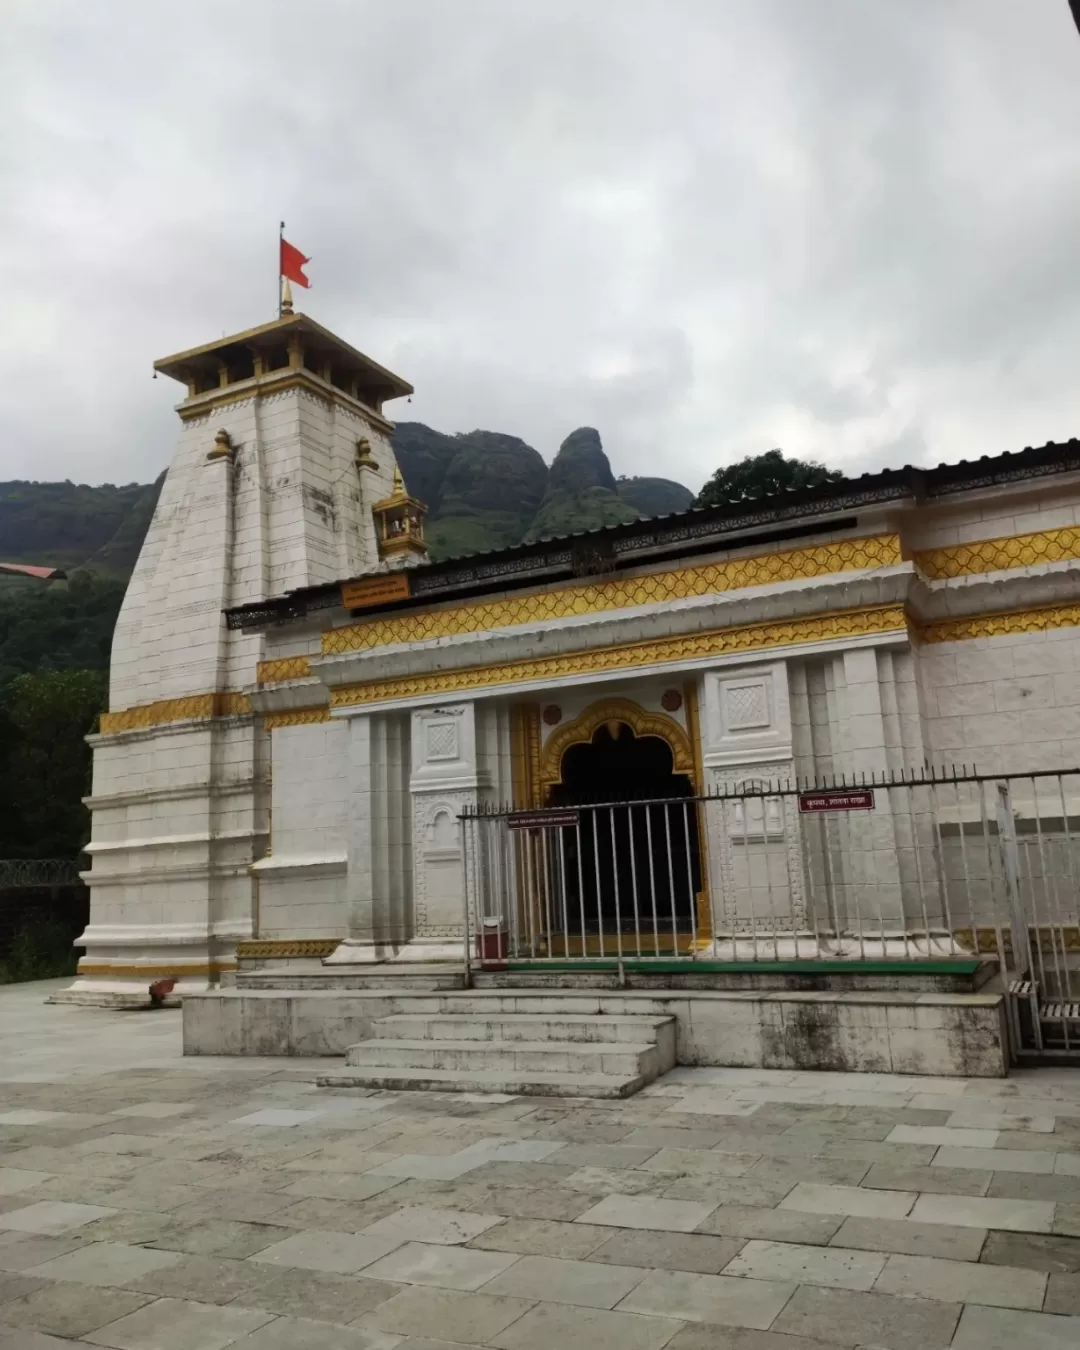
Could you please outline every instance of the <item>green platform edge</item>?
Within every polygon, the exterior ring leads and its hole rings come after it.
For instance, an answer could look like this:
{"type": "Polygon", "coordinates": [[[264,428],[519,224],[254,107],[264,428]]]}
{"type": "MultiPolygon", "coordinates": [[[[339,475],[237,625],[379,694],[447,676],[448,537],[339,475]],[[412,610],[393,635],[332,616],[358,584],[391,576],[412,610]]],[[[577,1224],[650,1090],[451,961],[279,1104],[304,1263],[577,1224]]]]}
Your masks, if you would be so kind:
{"type": "MultiPolygon", "coordinates": [[[[730,973],[755,973],[812,975],[819,974],[855,973],[885,975],[908,974],[974,975],[982,963],[981,959],[867,960],[736,961],[732,962],[700,960],[651,958],[641,960],[635,956],[623,958],[623,968],[626,972],[667,974],[730,973]]],[[[613,957],[596,960],[514,960],[486,967],[511,972],[559,972],[613,972],[618,970],[618,959],[613,957]]]]}

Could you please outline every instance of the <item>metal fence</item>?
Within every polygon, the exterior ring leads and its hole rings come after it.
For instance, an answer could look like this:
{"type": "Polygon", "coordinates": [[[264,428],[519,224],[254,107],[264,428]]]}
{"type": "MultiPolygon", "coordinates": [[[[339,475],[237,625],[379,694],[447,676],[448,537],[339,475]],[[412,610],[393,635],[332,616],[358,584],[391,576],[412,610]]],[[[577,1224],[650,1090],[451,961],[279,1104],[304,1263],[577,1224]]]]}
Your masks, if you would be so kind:
{"type": "Polygon", "coordinates": [[[18,888],[48,887],[81,884],[80,872],[90,866],[86,856],[78,859],[0,859],[0,890],[18,888]]]}
{"type": "Polygon", "coordinates": [[[615,801],[528,812],[480,805],[462,814],[467,929],[472,958],[482,966],[514,959],[570,961],[586,957],[644,960],[708,958],[729,961],[921,959],[965,955],[998,955],[1013,977],[1015,1034],[1029,1043],[1080,1046],[1080,770],[1000,777],[955,768],[806,782],[746,781],[705,796],[615,801]]]}

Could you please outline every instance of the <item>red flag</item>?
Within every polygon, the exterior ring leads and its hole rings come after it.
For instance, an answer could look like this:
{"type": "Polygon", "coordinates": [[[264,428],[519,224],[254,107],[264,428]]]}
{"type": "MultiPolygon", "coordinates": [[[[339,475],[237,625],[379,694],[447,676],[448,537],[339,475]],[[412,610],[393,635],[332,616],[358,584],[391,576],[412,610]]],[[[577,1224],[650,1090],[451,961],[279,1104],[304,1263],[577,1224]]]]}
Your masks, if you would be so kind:
{"type": "Polygon", "coordinates": [[[304,256],[301,252],[282,237],[280,241],[280,274],[292,282],[305,288],[310,287],[310,282],[301,269],[309,262],[310,258],[304,256]]]}

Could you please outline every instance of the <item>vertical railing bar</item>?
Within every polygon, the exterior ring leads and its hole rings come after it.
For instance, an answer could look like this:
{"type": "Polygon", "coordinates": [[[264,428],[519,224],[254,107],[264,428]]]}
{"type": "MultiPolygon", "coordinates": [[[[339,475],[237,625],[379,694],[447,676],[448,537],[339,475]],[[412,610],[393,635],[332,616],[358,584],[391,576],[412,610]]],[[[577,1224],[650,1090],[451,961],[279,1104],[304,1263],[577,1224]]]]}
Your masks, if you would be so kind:
{"type": "Polygon", "coordinates": [[[552,943],[553,935],[550,866],[549,854],[550,832],[548,827],[544,826],[538,831],[539,862],[538,867],[542,896],[543,946],[548,960],[554,956],[552,943]]]}
{"type": "MultiPolygon", "coordinates": [[[[1076,903],[1078,893],[1073,852],[1071,829],[1069,823],[1069,813],[1064,784],[1064,775],[1060,772],[1057,777],[1059,795],[1061,803],[1063,833],[1070,885],[1069,893],[1073,898],[1074,911],[1068,917],[1072,919],[1072,926],[1075,930],[1080,929],[1080,914],[1076,903]]],[[[1068,974],[1067,996],[1070,1002],[1073,998],[1073,985],[1072,972],[1068,971],[1068,950],[1064,925],[1062,931],[1062,942],[1066,955],[1066,967],[1068,974]]],[[[1069,1049],[1068,1019],[1065,1018],[1065,1048],[1069,1049]]]]}
{"type": "Polygon", "coordinates": [[[459,822],[461,841],[464,925],[463,960],[465,985],[468,989],[472,983],[472,927],[470,923],[470,894],[468,864],[468,834],[470,822],[468,817],[462,817],[459,822]]]}
{"type": "Polygon", "coordinates": [[[920,840],[920,833],[918,825],[918,818],[915,812],[915,786],[910,789],[912,796],[912,814],[914,851],[918,889],[925,934],[929,935],[929,922],[926,895],[925,877],[921,861],[920,840]]]}
{"type": "Polygon", "coordinates": [[[753,876],[748,841],[749,796],[744,794],[741,800],[743,820],[743,859],[747,884],[747,892],[751,930],[752,952],[752,960],[757,963],[758,957],[756,915],[754,896],[753,876]]]}
{"type": "Polygon", "coordinates": [[[566,865],[564,835],[564,829],[560,827],[556,831],[558,846],[558,853],[559,863],[558,868],[559,890],[562,912],[562,930],[564,954],[564,959],[568,960],[570,955],[568,943],[569,935],[569,924],[566,879],[566,865]]]}
{"type": "Polygon", "coordinates": [[[547,830],[541,826],[534,834],[534,863],[537,894],[536,925],[538,956],[543,959],[550,958],[550,926],[548,910],[549,899],[546,881],[546,856],[547,830]]]}
{"type": "MultiPolygon", "coordinates": [[[[763,848],[769,914],[772,930],[773,960],[779,960],[778,924],[771,870],[771,855],[769,839],[769,797],[763,795],[762,802],[763,848]]],[[[782,803],[783,798],[774,798],[778,802],[782,803]]],[[[798,953],[797,941],[796,940],[796,957],[798,953]]]]}
{"type": "Polygon", "coordinates": [[[512,943],[511,947],[516,957],[521,953],[520,870],[518,854],[518,840],[519,832],[510,830],[504,822],[504,828],[509,890],[511,899],[510,904],[512,943]]]}
{"type": "Polygon", "coordinates": [[[1020,832],[1016,825],[1016,812],[1014,803],[1013,816],[1021,885],[1021,908],[1023,912],[1033,970],[1037,967],[1040,987],[1044,998],[1050,993],[1041,943],[1035,880],[1031,859],[1031,851],[1028,842],[1021,849],[1020,832]],[[1029,901],[1027,906],[1023,906],[1023,879],[1026,872],[1029,901]],[[1032,944],[1032,931],[1034,931],[1034,941],[1032,944]]]}
{"type": "Polygon", "coordinates": [[[1034,929],[1034,944],[1039,954],[1040,970],[1043,976],[1043,993],[1044,1001],[1053,993],[1061,998],[1061,983],[1057,963],[1056,946],[1053,941],[1053,926],[1050,911],[1048,876],[1043,845],[1041,818],[1036,780],[1031,778],[1035,822],[1036,844],[1041,873],[1044,908],[1046,912],[1051,940],[1051,954],[1056,980],[1056,987],[1052,991],[1045,975],[1046,965],[1042,929],[1039,919],[1039,907],[1036,902],[1036,890],[1033,868],[1030,858],[1030,848],[1025,850],[1028,854],[1028,871],[1031,884],[1031,911],[1034,929]]]}
{"type": "MultiPolygon", "coordinates": [[[[1069,988],[1067,958],[1064,948],[1064,929],[1061,923],[1061,906],[1056,869],[1053,865],[1053,840],[1047,840],[1045,850],[1039,799],[1039,783],[1033,778],[1032,783],[1035,800],[1036,826],[1048,920],[1048,932],[1055,973],[1056,997],[1063,1006],[1069,999],[1069,988]],[[1046,866],[1049,853],[1050,867],[1046,866]]],[[[1063,1034],[1067,1049],[1067,1017],[1062,1017],[1063,1034]]],[[[1041,943],[1041,935],[1036,931],[1036,939],[1041,943]]]]}
{"type": "MultiPolygon", "coordinates": [[[[846,837],[851,864],[847,870],[852,879],[848,884],[849,897],[853,882],[857,885],[860,873],[864,878],[866,874],[866,861],[862,851],[852,848],[852,833],[849,821],[845,818],[835,820],[835,833],[838,841],[846,837]]],[[[855,912],[860,959],[865,961],[866,957],[864,913],[861,894],[855,894],[855,912]]],[[[880,912],[880,893],[878,899],[880,912]]]]}
{"type": "Polygon", "coordinates": [[[1021,897],[1019,847],[1009,778],[1002,778],[997,781],[997,822],[1000,854],[1010,921],[1015,972],[1026,976],[1030,986],[1029,1003],[1032,1016],[1032,1031],[1036,1050],[1042,1051],[1041,1025],[1037,1013],[1038,984],[1034,958],[1031,951],[1030,932],[1021,897]]]}
{"type": "Polygon", "coordinates": [[[615,822],[617,807],[613,806],[608,808],[609,814],[610,835],[612,855],[611,861],[614,890],[615,910],[615,925],[617,958],[620,964],[620,978],[622,967],[623,956],[622,933],[621,903],[619,879],[618,856],[615,822]]]}
{"type": "MultiPolygon", "coordinates": [[[[809,825],[804,832],[803,819],[798,807],[798,799],[796,798],[793,816],[797,837],[798,855],[802,863],[805,876],[807,896],[807,913],[814,942],[814,957],[820,957],[822,953],[820,934],[817,915],[817,896],[813,878],[814,862],[809,825]],[[806,842],[805,855],[803,849],[804,837],[806,842]]],[[[790,879],[790,850],[784,849],[789,856],[788,866],[790,879]]],[[[799,950],[798,938],[796,936],[796,955],[799,950]]],[[[786,838],[786,806],[785,808],[785,840],[786,838]]]]}
{"type": "Polygon", "coordinates": [[[525,857],[526,900],[526,916],[528,943],[530,958],[537,958],[537,930],[538,926],[536,910],[538,898],[538,887],[536,879],[534,837],[535,831],[530,828],[522,831],[525,857]]]}
{"type": "Polygon", "coordinates": [[[484,844],[483,853],[485,861],[486,882],[485,889],[487,897],[486,910],[491,916],[498,918],[498,925],[501,930],[502,918],[497,873],[497,857],[496,838],[494,830],[495,821],[486,815],[479,823],[484,844]]]}
{"type": "Polygon", "coordinates": [[[823,811],[817,817],[820,822],[819,834],[822,840],[822,853],[827,905],[831,905],[835,948],[837,957],[841,954],[842,943],[841,936],[842,932],[839,913],[839,899],[831,855],[831,844],[828,826],[829,814],[823,811]]]}
{"type": "Polygon", "coordinates": [[[669,897],[671,912],[674,953],[677,958],[679,949],[678,936],[679,932],[676,909],[676,900],[674,882],[670,819],[670,802],[664,802],[665,837],[669,887],[669,897]]]}
{"type": "Polygon", "coordinates": [[[597,820],[597,808],[592,808],[592,825],[596,890],[597,916],[600,958],[604,959],[605,951],[603,917],[602,906],[602,892],[599,859],[598,831],[597,820]]]}
{"type": "Polygon", "coordinates": [[[956,806],[957,824],[965,892],[967,914],[972,927],[972,933],[976,957],[979,956],[978,926],[975,914],[975,904],[967,855],[964,815],[964,806],[961,795],[961,786],[958,780],[953,783],[956,806]]]}
{"type": "MultiPolygon", "coordinates": [[[[948,879],[946,874],[944,845],[939,816],[939,801],[937,793],[937,784],[932,784],[930,790],[934,825],[937,847],[937,867],[939,891],[942,910],[942,915],[949,938],[949,946],[952,942],[953,926],[951,907],[948,896],[948,879]]],[[[931,954],[929,932],[927,938],[928,955],[931,954]]]]}
{"type": "Polygon", "coordinates": [[[582,842],[581,826],[579,813],[575,825],[578,884],[578,892],[580,921],[581,953],[582,958],[587,957],[587,942],[584,897],[582,842]]]}
{"type": "Polygon", "coordinates": [[[648,853],[651,902],[654,938],[654,956],[659,958],[660,954],[657,902],[655,883],[655,876],[652,825],[652,818],[653,806],[648,804],[645,808],[646,833],[648,853]]]}
{"type": "MultiPolygon", "coordinates": [[[[911,937],[904,898],[905,894],[903,871],[899,864],[898,854],[898,875],[900,883],[902,936],[905,960],[911,959],[911,937]]],[[[912,814],[913,786],[903,783],[903,772],[901,768],[901,782],[900,786],[901,799],[906,809],[907,828],[911,831],[913,820],[912,814]]],[[[883,785],[893,821],[894,839],[896,828],[896,816],[892,803],[892,784],[886,784],[883,774],[883,785]]]]}
{"type": "Polygon", "coordinates": [[[639,909],[639,898],[636,867],[636,853],[633,822],[633,804],[629,803],[627,809],[628,838],[630,854],[633,913],[636,948],[636,954],[640,961],[642,954],[639,909]]]}
{"type": "MultiPolygon", "coordinates": [[[[998,957],[1000,972],[1007,985],[1008,964],[1004,938],[1004,928],[1001,922],[1003,909],[999,899],[997,880],[997,873],[994,866],[994,851],[990,839],[990,820],[986,800],[988,784],[980,782],[978,786],[981,831],[984,842],[987,862],[987,876],[991,911],[990,915],[994,929],[996,953],[998,957]]],[[[1008,897],[1005,893],[1004,913],[1008,913],[1008,897]]]]}
{"type": "Polygon", "coordinates": [[[686,851],[687,883],[689,898],[689,909],[691,924],[691,954],[697,950],[697,929],[696,896],[693,881],[693,873],[689,832],[689,809],[688,802],[684,799],[682,805],[683,809],[684,837],[686,851]]]}
{"type": "MultiPolygon", "coordinates": [[[[867,886],[873,885],[879,925],[879,938],[882,960],[887,952],[887,942],[882,893],[883,889],[879,881],[876,866],[873,866],[874,882],[866,881],[867,886]]],[[[864,875],[868,877],[877,851],[871,847],[863,851],[863,863],[864,875]]],[[[866,813],[866,827],[869,837],[868,841],[871,846],[874,842],[872,813],[866,813]]]]}

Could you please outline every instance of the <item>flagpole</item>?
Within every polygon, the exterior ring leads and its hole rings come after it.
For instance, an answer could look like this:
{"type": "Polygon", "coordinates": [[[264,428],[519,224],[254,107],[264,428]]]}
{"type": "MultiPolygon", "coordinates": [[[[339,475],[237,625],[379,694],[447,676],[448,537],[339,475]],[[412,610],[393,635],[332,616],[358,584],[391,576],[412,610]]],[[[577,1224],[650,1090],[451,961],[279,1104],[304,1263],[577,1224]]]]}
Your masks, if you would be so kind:
{"type": "Polygon", "coordinates": [[[279,225],[279,245],[278,250],[279,266],[279,270],[277,278],[277,300],[278,318],[280,319],[283,313],[282,300],[281,248],[285,223],[282,219],[279,225]]]}

